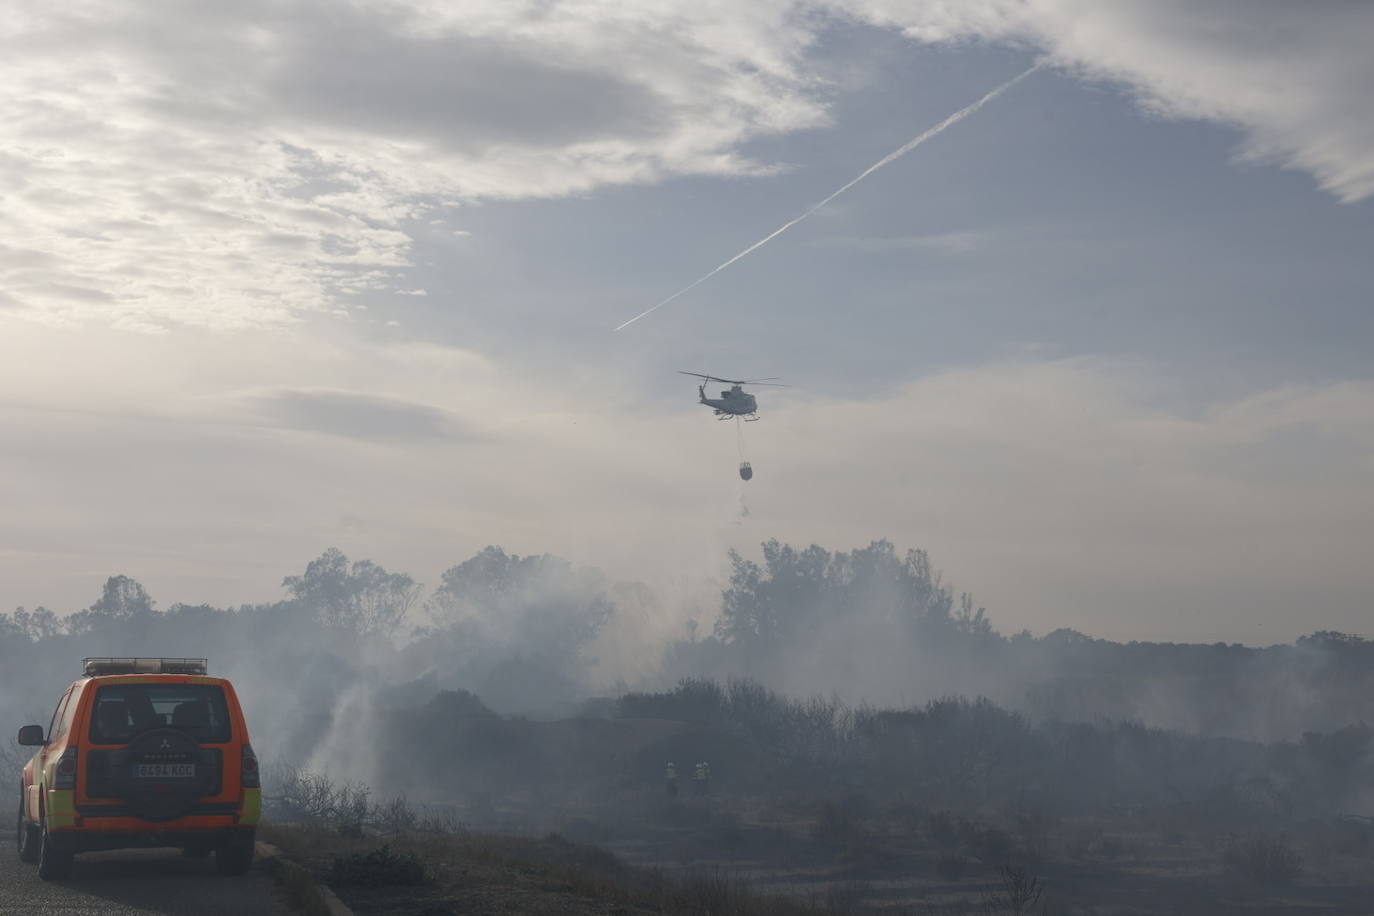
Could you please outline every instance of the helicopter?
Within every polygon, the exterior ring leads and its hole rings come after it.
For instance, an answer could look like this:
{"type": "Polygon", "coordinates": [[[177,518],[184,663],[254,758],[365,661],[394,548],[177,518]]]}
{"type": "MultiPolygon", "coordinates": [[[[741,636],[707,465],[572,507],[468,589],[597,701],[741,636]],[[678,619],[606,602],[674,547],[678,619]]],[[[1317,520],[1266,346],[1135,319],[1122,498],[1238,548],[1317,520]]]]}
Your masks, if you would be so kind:
{"type": "Polygon", "coordinates": [[[679,370],[679,374],[689,375],[702,379],[699,388],[699,403],[712,407],[717,418],[723,420],[733,416],[741,418],[747,422],[758,421],[756,398],[742,389],[744,385],[761,385],[773,387],[790,387],[774,381],[772,377],[758,380],[738,380],[726,379],[706,374],[679,370]],[[731,385],[730,389],[722,390],[719,398],[708,398],[704,392],[707,381],[715,381],[731,385]]]}

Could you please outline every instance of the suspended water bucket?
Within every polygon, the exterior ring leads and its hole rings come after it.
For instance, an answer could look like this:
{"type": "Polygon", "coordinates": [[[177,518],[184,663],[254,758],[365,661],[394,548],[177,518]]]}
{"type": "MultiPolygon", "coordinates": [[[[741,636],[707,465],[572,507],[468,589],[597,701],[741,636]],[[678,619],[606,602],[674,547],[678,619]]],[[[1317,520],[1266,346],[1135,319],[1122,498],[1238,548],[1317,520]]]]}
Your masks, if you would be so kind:
{"type": "Polygon", "coordinates": [[[753,475],[753,471],[749,462],[742,462],[739,467],[739,474],[742,480],[749,481],[753,475]]]}

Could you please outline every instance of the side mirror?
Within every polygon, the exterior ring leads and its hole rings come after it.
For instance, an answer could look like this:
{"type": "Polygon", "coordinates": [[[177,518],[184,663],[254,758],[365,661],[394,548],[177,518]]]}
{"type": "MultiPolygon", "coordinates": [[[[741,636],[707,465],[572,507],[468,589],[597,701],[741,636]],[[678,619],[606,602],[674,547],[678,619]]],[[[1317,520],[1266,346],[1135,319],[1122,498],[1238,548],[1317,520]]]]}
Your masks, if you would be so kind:
{"type": "Polygon", "coordinates": [[[47,743],[44,736],[44,728],[40,725],[27,725],[20,728],[17,739],[18,744],[24,746],[42,746],[47,743]]]}

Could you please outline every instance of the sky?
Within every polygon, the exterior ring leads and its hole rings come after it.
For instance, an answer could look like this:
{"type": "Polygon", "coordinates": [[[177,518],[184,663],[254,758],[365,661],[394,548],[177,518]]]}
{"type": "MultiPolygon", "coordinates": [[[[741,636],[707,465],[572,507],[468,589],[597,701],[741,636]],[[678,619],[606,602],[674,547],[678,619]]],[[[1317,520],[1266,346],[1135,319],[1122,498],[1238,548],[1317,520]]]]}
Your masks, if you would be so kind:
{"type": "Polygon", "coordinates": [[[667,617],[709,604],[733,547],[751,554],[765,538],[845,550],[879,538],[928,551],[951,585],[972,593],[1002,631],[1072,629],[1110,638],[1271,644],[1323,628],[1371,634],[1374,522],[1374,92],[1374,6],[1344,2],[1079,0],[699,0],[472,2],[19,2],[0,27],[0,554],[0,605],[75,610],[94,602],[107,575],[135,576],[159,601],[231,605],[279,598],[279,582],[331,545],[435,585],[442,570],[492,543],[519,554],[550,552],[656,588],[667,617]],[[1036,63],[1033,75],[700,286],[619,332],[611,330],[791,220],[910,139],[1036,63]],[[754,480],[741,483],[735,423],[716,423],[679,370],[782,379],[794,387],[758,390],[762,420],[743,429],[754,480]]]}

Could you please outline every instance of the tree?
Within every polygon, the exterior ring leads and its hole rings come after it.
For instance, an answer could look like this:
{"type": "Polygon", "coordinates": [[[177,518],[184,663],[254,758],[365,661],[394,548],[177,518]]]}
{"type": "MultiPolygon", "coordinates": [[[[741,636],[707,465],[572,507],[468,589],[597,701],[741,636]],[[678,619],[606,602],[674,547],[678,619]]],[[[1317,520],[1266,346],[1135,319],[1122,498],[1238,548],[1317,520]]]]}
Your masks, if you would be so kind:
{"type": "Polygon", "coordinates": [[[957,617],[950,615],[954,607],[953,591],[943,584],[924,550],[912,550],[899,557],[890,541],[879,540],[849,553],[828,551],[814,544],[800,551],[774,539],[763,544],[763,567],[731,550],[732,575],[722,597],[722,612],[716,626],[716,636],[724,642],[758,648],[787,646],[804,633],[838,620],[862,621],[865,626],[890,629],[893,636],[921,634],[931,636],[954,631],[983,636],[993,632],[982,608],[975,609],[970,595],[962,596],[957,617]]]}
{"type": "Polygon", "coordinates": [[[457,674],[457,683],[469,686],[500,709],[525,708],[563,701],[586,685],[594,661],[585,651],[615,610],[608,583],[599,570],[573,567],[568,561],[547,554],[520,556],[490,545],[471,558],[446,570],[426,607],[437,626],[424,648],[425,664],[441,664],[457,674]]]}
{"type": "Polygon", "coordinates": [[[90,606],[89,612],[116,620],[126,619],[141,614],[152,613],[155,609],[155,603],[146,591],[142,584],[126,575],[116,575],[108,578],[104,585],[101,598],[90,606]]]}
{"type": "Polygon", "coordinates": [[[36,642],[59,635],[63,630],[62,622],[54,613],[45,607],[41,606],[30,612],[21,606],[16,609],[13,616],[13,625],[31,640],[36,642]]]}
{"type": "Polygon", "coordinates": [[[577,650],[592,640],[616,608],[608,593],[610,587],[599,570],[574,568],[570,562],[550,554],[522,556],[507,553],[498,546],[488,546],[471,558],[445,571],[428,607],[430,614],[441,627],[476,625],[485,641],[516,647],[528,654],[558,655],[577,650]]]}
{"type": "Polygon", "coordinates": [[[282,584],[293,600],[326,626],[362,635],[391,635],[402,622],[420,595],[421,586],[406,574],[389,572],[368,559],[351,563],[339,549],[330,548],[308,564],[303,575],[284,577],[282,584]]]}
{"type": "Polygon", "coordinates": [[[156,603],[147,592],[143,585],[131,577],[122,574],[109,577],[104,584],[101,597],[88,608],[72,615],[67,622],[68,631],[75,634],[83,634],[113,626],[126,627],[130,622],[147,619],[156,613],[156,603]]]}

